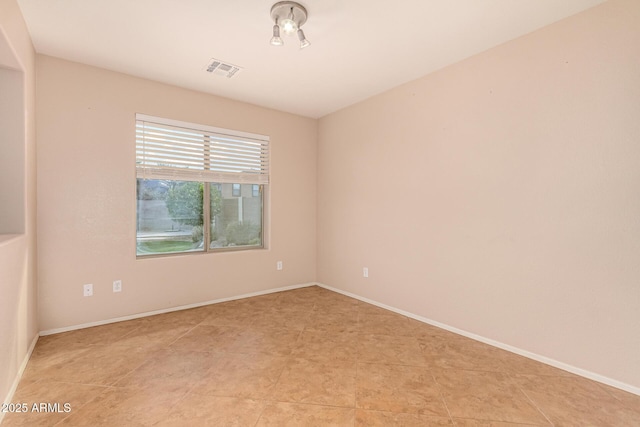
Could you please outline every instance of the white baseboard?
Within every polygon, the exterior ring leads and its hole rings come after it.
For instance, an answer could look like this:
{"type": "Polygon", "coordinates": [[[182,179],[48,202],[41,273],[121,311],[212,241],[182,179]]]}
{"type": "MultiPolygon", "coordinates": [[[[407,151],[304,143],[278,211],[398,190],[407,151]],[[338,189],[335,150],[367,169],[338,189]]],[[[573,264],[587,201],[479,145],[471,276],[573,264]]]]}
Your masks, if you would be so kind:
{"type": "Polygon", "coordinates": [[[38,335],[44,336],[81,329],[124,321],[177,311],[200,307],[208,305],[241,299],[263,295],[279,292],[302,288],[317,285],[313,283],[308,283],[288,286],[250,293],[224,298],[169,308],[147,312],[99,321],[41,331],[38,335]]]}
{"type": "Polygon", "coordinates": [[[567,364],[541,355],[506,344],[460,329],[393,307],[378,302],[373,300],[320,283],[316,283],[318,286],[388,310],[416,320],[475,340],[531,359],[566,371],[581,376],[640,396],[640,388],[606,377],[602,375],[567,364]]]}
{"type": "MultiPolygon", "coordinates": [[[[8,392],[7,396],[4,400],[4,404],[7,405],[11,403],[14,395],[16,391],[29,360],[37,342],[39,335],[36,334],[30,345],[28,350],[17,372],[12,385],[8,392]]],[[[4,412],[0,411],[0,423],[1,425],[5,414],[4,412]]]]}

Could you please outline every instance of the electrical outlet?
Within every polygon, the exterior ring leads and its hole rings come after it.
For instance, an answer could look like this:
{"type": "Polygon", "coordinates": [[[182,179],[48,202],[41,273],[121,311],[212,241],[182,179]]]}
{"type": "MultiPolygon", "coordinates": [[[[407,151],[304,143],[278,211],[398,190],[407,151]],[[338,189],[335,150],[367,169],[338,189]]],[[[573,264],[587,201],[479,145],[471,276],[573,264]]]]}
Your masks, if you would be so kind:
{"type": "Polygon", "coordinates": [[[91,284],[87,284],[83,285],[83,295],[86,297],[92,296],[93,294],[93,285],[91,284]]]}
{"type": "Polygon", "coordinates": [[[281,261],[277,261],[277,270],[283,270],[283,262],[281,261]]]}
{"type": "Polygon", "coordinates": [[[122,290],[122,280],[117,280],[113,281],[113,291],[114,293],[123,291],[122,290]]]}
{"type": "Polygon", "coordinates": [[[363,276],[364,278],[368,278],[369,276],[369,271],[367,267],[364,267],[363,270],[363,276]]]}

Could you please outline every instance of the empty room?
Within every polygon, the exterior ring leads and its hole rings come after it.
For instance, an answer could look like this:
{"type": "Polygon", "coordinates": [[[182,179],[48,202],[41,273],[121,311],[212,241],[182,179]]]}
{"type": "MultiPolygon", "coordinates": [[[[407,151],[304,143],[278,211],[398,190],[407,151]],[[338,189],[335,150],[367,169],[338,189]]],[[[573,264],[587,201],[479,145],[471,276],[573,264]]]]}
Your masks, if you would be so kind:
{"type": "Polygon", "coordinates": [[[295,1],[255,0],[0,0],[0,425],[13,426],[640,426],[640,0],[305,0],[295,1]]]}

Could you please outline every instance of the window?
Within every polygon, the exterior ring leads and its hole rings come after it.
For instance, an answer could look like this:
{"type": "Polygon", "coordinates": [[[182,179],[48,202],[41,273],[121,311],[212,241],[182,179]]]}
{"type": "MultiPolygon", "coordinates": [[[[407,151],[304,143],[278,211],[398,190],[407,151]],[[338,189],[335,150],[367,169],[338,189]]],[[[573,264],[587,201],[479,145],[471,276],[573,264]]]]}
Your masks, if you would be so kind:
{"type": "Polygon", "coordinates": [[[138,114],[136,120],[137,229],[137,253],[138,257],[166,254],[193,253],[260,248],[264,247],[264,189],[268,186],[269,172],[269,137],[181,122],[138,114]]]}

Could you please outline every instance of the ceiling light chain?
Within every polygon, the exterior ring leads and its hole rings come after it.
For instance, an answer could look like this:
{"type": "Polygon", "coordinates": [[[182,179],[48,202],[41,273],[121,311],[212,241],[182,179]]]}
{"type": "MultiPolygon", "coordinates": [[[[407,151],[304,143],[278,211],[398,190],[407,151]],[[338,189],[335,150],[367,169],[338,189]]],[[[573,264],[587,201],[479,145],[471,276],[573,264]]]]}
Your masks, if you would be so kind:
{"type": "Polygon", "coordinates": [[[275,46],[281,46],[285,43],[280,36],[280,29],[287,35],[291,35],[297,33],[300,44],[300,49],[304,49],[311,43],[307,40],[301,27],[307,21],[307,12],[305,8],[298,3],[290,1],[282,1],[273,5],[271,9],[271,16],[274,21],[273,34],[270,43],[275,46]]]}

